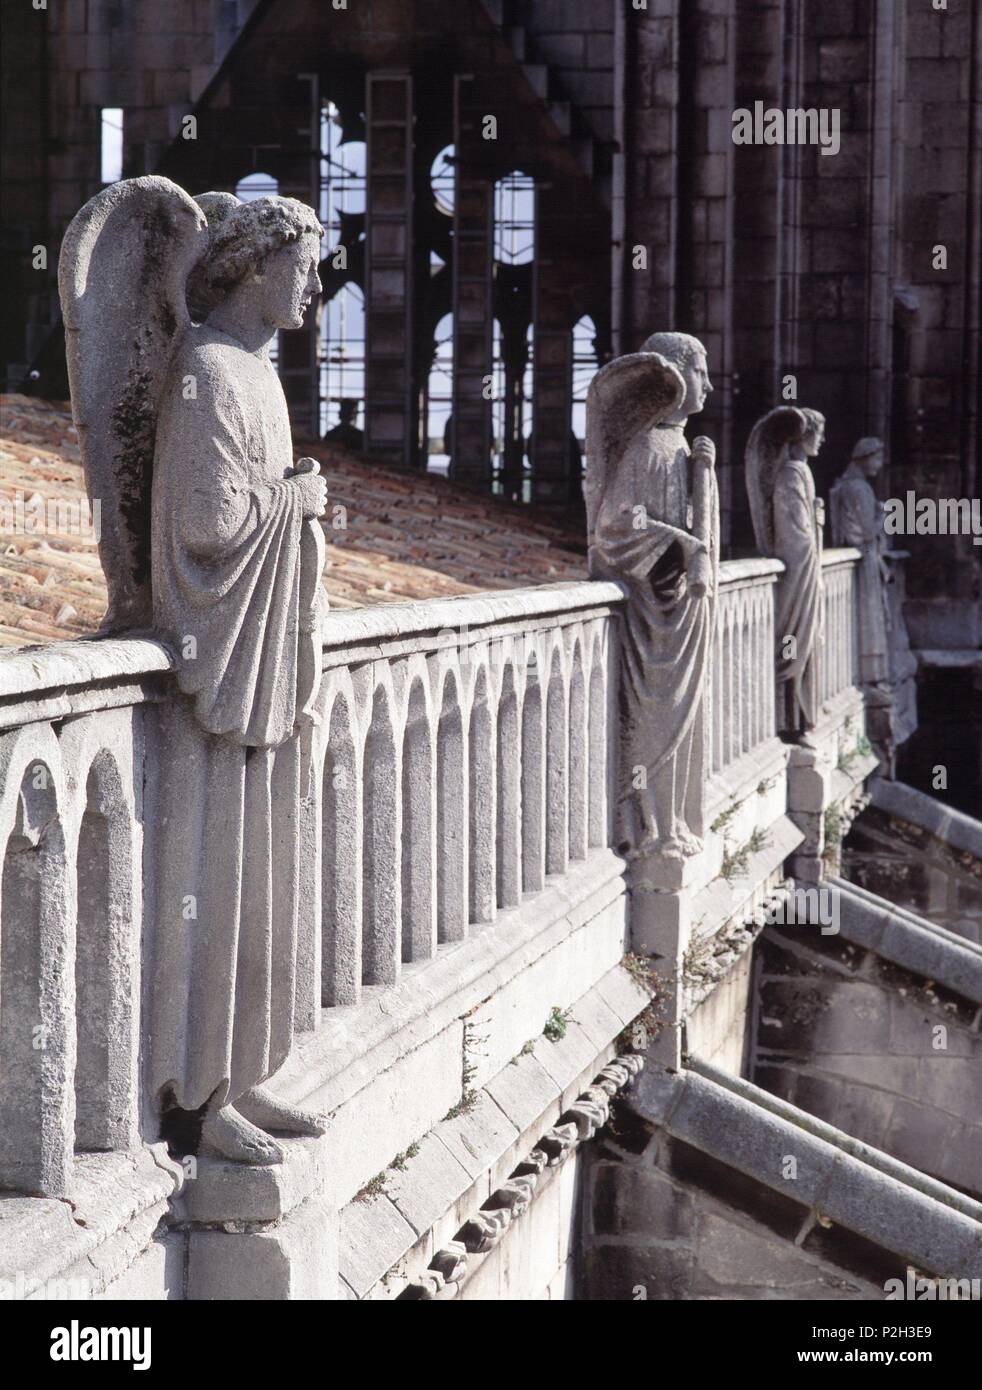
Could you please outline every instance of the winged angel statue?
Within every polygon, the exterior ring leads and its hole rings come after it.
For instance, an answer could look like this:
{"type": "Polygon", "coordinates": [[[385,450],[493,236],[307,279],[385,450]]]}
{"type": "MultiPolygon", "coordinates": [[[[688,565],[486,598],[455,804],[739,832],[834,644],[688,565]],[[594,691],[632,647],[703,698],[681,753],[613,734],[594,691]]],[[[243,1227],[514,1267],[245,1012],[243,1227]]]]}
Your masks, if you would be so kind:
{"type": "Polygon", "coordinates": [[[623,651],[624,670],[621,762],[627,780],[620,799],[621,832],[634,854],[646,849],[679,859],[700,849],[705,761],[704,684],[712,647],[719,546],[719,513],[712,441],[699,436],[690,451],[683,429],[689,416],[701,411],[711,389],[704,346],[696,339],[682,333],[657,333],[647,340],[640,352],[616,358],[595,374],[588,393],[586,498],[591,575],[620,581],[628,593],[623,651]]]}
{"type": "Polygon", "coordinates": [[[64,239],[59,270],[73,408],[90,495],[101,498],[103,526],[100,548],[110,599],[103,631],[151,627],[168,639],[178,657],[177,694],[158,709],[154,784],[148,788],[148,834],[155,836],[149,1079],[158,1106],[202,1115],[200,1151],[247,1163],[278,1163],[284,1151],[268,1133],[322,1133],[323,1119],[281,1103],[264,1084],[285,1061],[293,1040],[298,908],[298,818],[302,737],[309,737],[320,674],[318,628],[326,603],[321,584],[325,484],[313,459],[294,462],[286,403],[267,351],[276,330],[301,327],[307,305],[318,292],[321,227],[312,209],[290,198],[268,197],[246,203],[220,192],[193,199],[167,179],[147,176],[104,189],[77,213],[64,239]]]}
{"type": "Polygon", "coordinates": [[[798,742],[809,743],[809,732],[815,725],[818,711],[816,651],[821,641],[821,562],[824,504],[816,496],[814,479],[807,460],[817,456],[824,439],[825,419],[818,411],[782,405],[755,423],[745,451],[746,481],[756,541],[761,554],[780,559],[786,567],[777,585],[774,625],[776,645],[776,677],[784,707],[779,723],[798,742]]]}

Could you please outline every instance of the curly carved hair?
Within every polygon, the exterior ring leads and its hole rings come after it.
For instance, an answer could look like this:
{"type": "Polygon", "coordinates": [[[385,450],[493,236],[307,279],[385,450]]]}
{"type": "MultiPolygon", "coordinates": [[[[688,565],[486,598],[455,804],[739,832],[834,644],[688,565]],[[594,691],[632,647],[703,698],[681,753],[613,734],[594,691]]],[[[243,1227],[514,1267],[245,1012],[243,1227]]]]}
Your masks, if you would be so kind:
{"type": "Polygon", "coordinates": [[[322,237],[324,230],[312,209],[299,200],[271,195],[244,203],[229,193],[205,193],[196,199],[208,219],[209,243],[207,253],[192,272],[188,282],[188,301],[192,316],[200,321],[250,275],[261,273],[269,255],[309,234],[322,237]]]}
{"type": "Polygon", "coordinates": [[[707,356],[705,346],[697,338],[681,332],[667,331],[652,334],[642,345],[641,352],[656,352],[679,367],[692,362],[700,355],[707,356]]]}
{"type": "Polygon", "coordinates": [[[821,412],[807,407],[798,407],[805,418],[806,425],[802,437],[806,438],[816,434],[826,426],[826,418],[821,412]]]}

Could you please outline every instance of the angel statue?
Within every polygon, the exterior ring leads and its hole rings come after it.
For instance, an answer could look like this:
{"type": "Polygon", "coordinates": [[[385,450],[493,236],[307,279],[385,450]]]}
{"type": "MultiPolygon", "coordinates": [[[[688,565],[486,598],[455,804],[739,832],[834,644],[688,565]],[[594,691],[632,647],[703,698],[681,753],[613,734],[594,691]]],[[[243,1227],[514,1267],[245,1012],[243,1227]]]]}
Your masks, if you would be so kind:
{"type": "Polygon", "coordinates": [[[101,555],[111,599],[103,630],[151,626],[170,643],[177,658],[176,692],[156,711],[146,825],[153,839],[152,940],[148,987],[149,1053],[147,1072],[154,1101],[162,1111],[199,1112],[200,1152],[247,1163],[278,1164],[284,1151],[268,1132],[322,1134],[323,1118],[281,1103],[264,1084],[284,1062],[292,1045],[298,932],[298,837],[303,739],[309,740],[320,673],[318,630],[326,604],[321,584],[326,486],[313,459],[294,461],[286,403],[268,351],[276,330],[302,327],[306,308],[319,290],[320,225],[312,209],[293,199],[267,196],[247,203],[219,192],[193,199],[166,178],[146,177],[113,184],[81,208],[65,235],[59,270],[72,400],[89,493],[102,499],[101,555]]]}
{"type": "Polygon", "coordinates": [[[830,491],[830,519],[833,544],[858,548],[862,557],[858,570],[859,648],[861,679],[867,685],[885,685],[889,677],[889,638],[890,617],[885,586],[893,580],[885,560],[886,540],[883,522],[883,507],[877,498],[871,482],[881,470],[884,460],[884,444],[879,438],[866,437],[853,447],[850,463],[830,491]]]}
{"type": "Polygon", "coordinates": [[[821,562],[824,504],[816,497],[814,479],[807,460],[816,457],[824,440],[825,419],[817,410],[784,405],[773,410],[755,424],[745,451],[746,481],[756,541],[761,554],[782,560],[785,568],[777,586],[774,621],[780,726],[790,739],[809,747],[818,712],[816,655],[821,642],[821,562]]]}
{"type": "Polygon", "coordinates": [[[591,576],[620,581],[628,594],[623,650],[624,670],[621,762],[626,776],[620,807],[622,834],[633,854],[647,850],[680,859],[701,849],[706,751],[703,730],[704,685],[712,644],[719,547],[719,512],[713,441],[700,435],[689,448],[684,431],[688,418],[702,410],[711,388],[704,345],[684,333],[666,332],[649,336],[639,352],[614,359],[595,374],[588,391],[586,502],[591,576]]]}

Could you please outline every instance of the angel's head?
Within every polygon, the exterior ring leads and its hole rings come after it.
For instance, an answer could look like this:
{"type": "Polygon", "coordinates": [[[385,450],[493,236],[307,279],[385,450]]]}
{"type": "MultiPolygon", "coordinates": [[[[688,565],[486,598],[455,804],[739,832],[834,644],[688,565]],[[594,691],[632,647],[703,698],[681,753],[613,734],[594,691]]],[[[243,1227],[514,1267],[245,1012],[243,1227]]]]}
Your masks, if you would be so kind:
{"type": "Polygon", "coordinates": [[[645,352],[656,352],[676,366],[683,378],[686,388],[686,393],[677,413],[677,419],[682,420],[701,411],[713,389],[709,376],[706,350],[703,344],[693,336],[679,332],[660,332],[652,335],[643,343],[641,350],[645,352]]]}
{"type": "Polygon", "coordinates": [[[250,311],[270,330],[301,328],[305,310],[321,289],[318,273],[322,228],[312,209],[295,199],[275,196],[241,202],[227,194],[205,194],[198,200],[209,221],[209,250],[189,278],[188,297],[192,315],[201,322],[217,309],[235,299],[247,299],[250,311]]]}
{"type": "Polygon", "coordinates": [[[867,437],[858,441],[852,452],[851,459],[867,478],[873,478],[879,473],[883,465],[885,448],[882,440],[875,437],[867,437]]]}
{"type": "Polygon", "coordinates": [[[825,433],[825,416],[812,408],[801,407],[801,412],[805,419],[805,427],[801,441],[802,448],[806,457],[814,457],[818,455],[824,441],[825,433]]]}

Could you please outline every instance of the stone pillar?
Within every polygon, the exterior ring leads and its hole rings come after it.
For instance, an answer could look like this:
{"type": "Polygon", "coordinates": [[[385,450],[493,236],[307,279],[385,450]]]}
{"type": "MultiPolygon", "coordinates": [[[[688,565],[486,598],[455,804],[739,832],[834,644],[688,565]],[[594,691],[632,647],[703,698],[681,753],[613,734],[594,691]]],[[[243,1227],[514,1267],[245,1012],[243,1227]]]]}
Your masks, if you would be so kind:
{"type": "Polygon", "coordinates": [[[412,361],[413,78],[408,72],[377,70],[366,75],[367,166],[365,288],[366,362],[365,444],[368,452],[408,465],[412,462],[416,437],[412,361]]]}
{"type": "Polygon", "coordinates": [[[570,477],[571,454],[570,450],[572,375],[572,326],[569,321],[569,269],[563,260],[550,257],[547,209],[550,190],[536,187],[536,255],[533,280],[533,420],[531,453],[532,473],[532,500],[540,504],[564,506],[581,494],[580,480],[570,477]]]}
{"type": "Polygon", "coordinates": [[[481,168],[479,150],[481,114],[475,105],[473,80],[460,74],[454,78],[454,134],[456,157],[456,176],[454,210],[453,309],[454,355],[451,462],[450,475],[457,479],[487,485],[491,474],[491,398],[484,385],[493,370],[493,334],[492,281],[494,222],[494,177],[481,168]]]}

